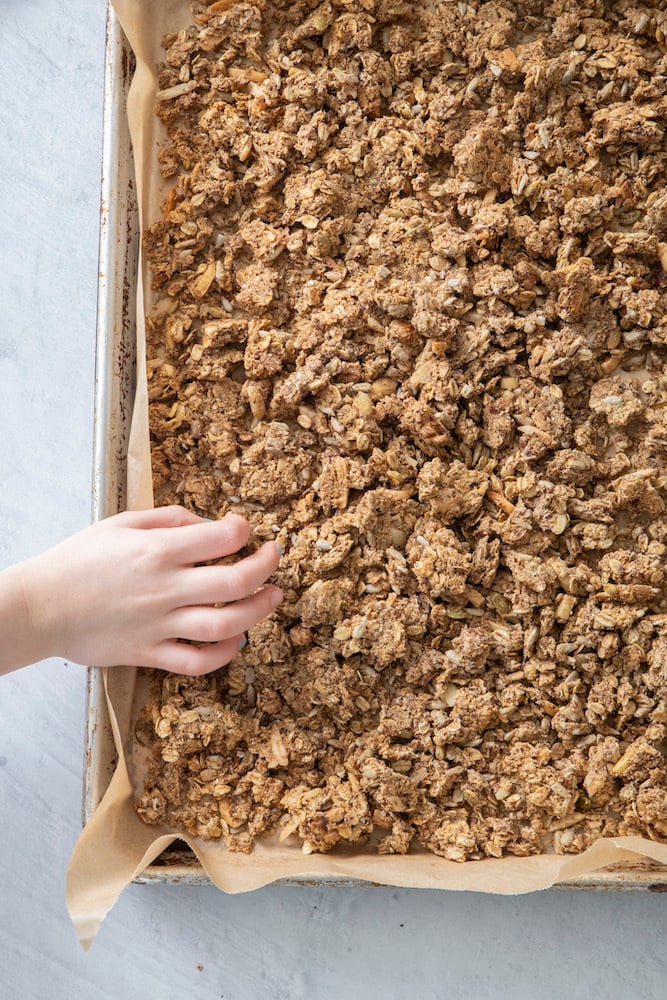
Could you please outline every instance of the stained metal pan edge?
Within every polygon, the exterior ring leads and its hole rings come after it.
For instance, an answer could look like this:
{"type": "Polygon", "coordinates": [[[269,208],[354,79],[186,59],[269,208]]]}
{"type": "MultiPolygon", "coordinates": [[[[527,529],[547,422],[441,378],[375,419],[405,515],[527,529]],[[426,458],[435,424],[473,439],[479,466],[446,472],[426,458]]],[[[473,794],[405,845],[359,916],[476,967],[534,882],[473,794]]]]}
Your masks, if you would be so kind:
{"type": "MultiPolygon", "coordinates": [[[[107,16],[103,158],[100,229],[95,405],[94,424],[92,514],[94,521],[124,509],[127,449],[135,378],[135,318],[139,239],[137,209],[130,140],[125,111],[134,58],[113,10],[109,6],[107,16]]],[[[106,706],[101,671],[93,668],[88,670],[82,819],[87,823],[104,795],[117,761],[106,706]]],[[[554,887],[558,889],[667,891],[667,867],[640,860],[623,863],[554,887]]],[[[178,848],[164,853],[134,881],[144,884],[212,884],[192,853],[178,848]]],[[[344,878],[323,879],[283,879],[277,883],[295,885],[368,886],[372,883],[344,878]]]]}
{"type": "MultiPolygon", "coordinates": [[[[135,279],[138,255],[138,223],[130,139],[126,121],[125,106],[132,73],[132,54],[111,6],[107,10],[106,56],[105,63],[98,289],[96,344],[92,495],[92,519],[96,521],[124,509],[127,447],[135,380],[135,279]]],[[[88,668],[82,820],[87,823],[101,800],[113,773],[115,750],[106,707],[101,670],[88,668]]]]}

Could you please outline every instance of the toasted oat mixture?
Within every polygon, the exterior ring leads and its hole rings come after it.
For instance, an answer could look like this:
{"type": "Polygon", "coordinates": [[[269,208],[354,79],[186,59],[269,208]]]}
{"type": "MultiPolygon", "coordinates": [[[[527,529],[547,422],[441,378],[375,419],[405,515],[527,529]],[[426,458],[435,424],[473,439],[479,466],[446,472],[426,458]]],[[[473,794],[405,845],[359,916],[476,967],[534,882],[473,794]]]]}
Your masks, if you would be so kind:
{"type": "Polygon", "coordinates": [[[667,322],[665,314],[667,277],[667,16],[664,3],[524,0],[412,3],[397,0],[335,0],[316,3],[218,2],[194,5],[194,27],[165,40],[166,64],[160,71],[159,114],[168,131],[159,159],[172,188],[145,242],[158,302],[148,321],[148,361],[155,486],[159,504],[178,502],[209,518],[240,512],[253,524],[255,544],[276,537],[286,552],[275,580],[287,595],[277,613],[251,630],[249,644],[230,666],[204,679],[159,675],[136,734],[154,753],[138,814],[246,852],[263,832],[299,837],[306,852],[370,841],[382,852],[403,853],[416,844],[456,861],[492,856],[581,851],[602,835],[636,834],[667,841],[667,603],[664,596],[667,534],[667,322]]]}

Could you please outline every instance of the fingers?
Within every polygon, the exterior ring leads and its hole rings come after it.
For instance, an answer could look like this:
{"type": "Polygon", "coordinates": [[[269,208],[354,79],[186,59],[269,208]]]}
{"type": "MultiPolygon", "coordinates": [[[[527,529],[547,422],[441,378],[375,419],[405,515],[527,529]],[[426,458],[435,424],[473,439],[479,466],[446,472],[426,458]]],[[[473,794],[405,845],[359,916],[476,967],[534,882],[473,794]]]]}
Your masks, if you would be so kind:
{"type": "Polygon", "coordinates": [[[280,557],[280,547],[274,542],[267,542],[253,554],[239,561],[232,566],[206,566],[191,568],[181,571],[181,578],[184,589],[182,605],[226,603],[235,602],[254,594],[277,569],[280,557]]]}
{"type": "Polygon", "coordinates": [[[128,527],[141,529],[170,528],[207,523],[202,518],[179,505],[170,505],[172,506],[160,507],[139,511],[127,511],[107,520],[118,520],[128,527]]]}
{"type": "Polygon", "coordinates": [[[195,641],[217,643],[245,632],[259,621],[270,614],[282,599],[282,592],[277,588],[269,585],[252,596],[220,609],[200,607],[179,608],[170,615],[168,621],[170,630],[178,637],[195,641]]]}
{"type": "Polygon", "coordinates": [[[228,513],[222,520],[212,521],[202,518],[182,507],[175,505],[151,510],[124,512],[102,523],[118,522],[129,528],[158,530],[165,529],[160,538],[163,554],[169,560],[185,565],[214,560],[235,553],[245,546],[250,534],[250,526],[243,516],[228,513]]]}
{"type": "Polygon", "coordinates": [[[234,514],[228,514],[222,520],[210,522],[198,519],[197,523],[183,525],[178,531],[170,533],[166,541],[170,554],[177,562],[186,565],[213,560],[235,553],[247,543],[250,533],[250,527],[245,518],[234,514]]]}
{"type": "Polygon", "coordinates": [[[226,640],[202,647],[198,647],[173,640],[168,640],[158,645],[155,656],[151,660],[150,667],[193,676],[197,676],[210,673],[229,663],[239,650],[243,635],[239,634],[226,640]]]}

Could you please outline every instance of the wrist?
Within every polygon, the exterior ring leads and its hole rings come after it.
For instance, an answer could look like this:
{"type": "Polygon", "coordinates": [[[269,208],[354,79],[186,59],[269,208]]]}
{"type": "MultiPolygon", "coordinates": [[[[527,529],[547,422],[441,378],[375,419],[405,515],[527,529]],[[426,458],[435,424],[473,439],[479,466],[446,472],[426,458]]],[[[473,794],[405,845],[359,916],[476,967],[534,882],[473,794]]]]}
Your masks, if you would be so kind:
{"type": "Polygon", "coordinates": [[[66,643],[64,632],[66,625],[63,609],[63,582],[53,570],[53,559],[51,553],[55,550],[50,550],[20,564],[17,568],[19,571],[24,605],[30,632],[31,647],[39,653],[39,660],[52,656],[64,656],[66,643]]]}
{"type": "Polygon", "coordinates": [[[27,561],[8,568],[0,573],[0,673],[4,673],[57,654],[59,650],[56,631],[48,624],[54,619],[45,605],[51,604],[41,596],[39,563],[37,559],[27,561]]]}

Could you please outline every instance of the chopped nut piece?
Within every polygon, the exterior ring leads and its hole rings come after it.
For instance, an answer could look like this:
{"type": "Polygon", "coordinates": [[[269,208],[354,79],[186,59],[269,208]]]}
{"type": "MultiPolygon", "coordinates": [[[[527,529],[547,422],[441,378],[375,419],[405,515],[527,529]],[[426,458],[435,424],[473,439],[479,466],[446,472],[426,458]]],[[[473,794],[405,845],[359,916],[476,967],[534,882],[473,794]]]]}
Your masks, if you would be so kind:
{"type": "Polygon", "coordinates": [[[215,277],[216,271],[216,264],[213,262],[205,266],[191,283],[190,289],[192,293],[196,298],[200,299],[204,297],[208,291],[215,277]]]}

